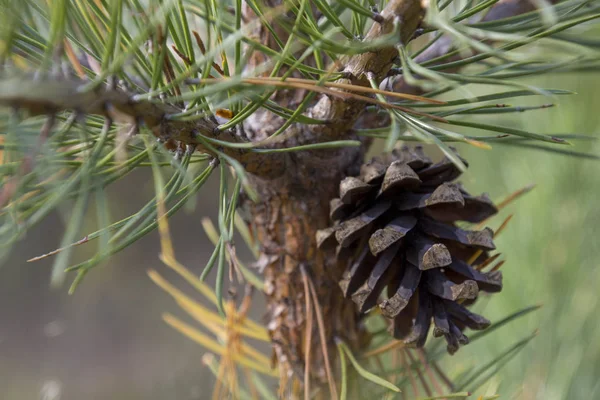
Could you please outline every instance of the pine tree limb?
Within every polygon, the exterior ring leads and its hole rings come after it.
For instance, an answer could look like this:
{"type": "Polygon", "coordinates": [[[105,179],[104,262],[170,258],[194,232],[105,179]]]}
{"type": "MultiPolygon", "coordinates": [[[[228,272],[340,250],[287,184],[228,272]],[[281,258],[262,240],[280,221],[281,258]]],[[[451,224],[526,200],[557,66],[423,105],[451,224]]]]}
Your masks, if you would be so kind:
{"type": "MultiPolygon", "coordinates": [[[[526,0],[501,0],[490,8],[486,15],[482,18],[480,22],[489,22],[512,17],[536,10],[536,6],[534,1],[526,0]]],[[[456,49],[451,36],[445,35],[438,40],[430,47],[414,59],[416,63],[421,64],[445,55],[456,49]]],[[[402,76],[398,75],[387,79],[382,85],[382,89],[388,90],[401,93],[420,95],[425,91],[420,87],[408,84],[402,76]]],[[[462,56],[458,54],[445,60],[445,62],[459,61],[462,56]]],[[[459,68],[443,69],[444,72],[457,72],[459,68]]],[[[560,0],[550,0],[549,3],[556,4],[560,0]]]]}
{"type": "MultiPolygon", "coordinates": [[[[400,43],[408,44],[424,17],[425,11],[420,0],[391,0],[380,14],[383,18],[382,23],[374,22],[363,41],[368,42],[392,33],[397,29],[400,43]]],[[[346,135],[348,130],[352,128],[364,108],[364,104],[354,101],[346,101],[332,98],[328,96],[322,96],[317,104],[310,110],[309,115],[314,118],[325,119],[334,123],[324,126],[314,126],[310,128],[312,134],[321,138],[326,137],[330,139],[346,135]]],[[[393,45],[376,51],[355,55],[343,62],[344,66],[341,70],[345,76],[337,82],[347,84],[363,86],[370,86],[366,75],[371,73],[377,81],[381,81],[387,74],[399,53],[393,45]]]]}
{"type": "MultiPolygon", "coordinates": [[[[85,114],[106,116],[115,121],[136,124],[144,123],[161,141],[173,140],[200,148],[207,153],[214,153],[203,145],[199,135],[228,142],[242,142],[241,138],[228,131],[222,132],[217,129],[218,123],[211,116],[192,121],[170,120],[169,115],[180,113],[180,108],[170,104],[143,100],[137,101],[133,99],[133,94],[120,89],[112,89],[102,85],[92,90],[81,90],[89,82],[73,78],[63,80],[49,77],[15,76],[13,77],[0,79],[0,105],[27,110],[31,115],[53,114],[64,111],[70,110],[85,114]]],[[[224,147],[221,151],[240,162],[249,173],[264,175],[269,173],[282,157],[278,155],[252,152],[247,150],[224,147]]]]}

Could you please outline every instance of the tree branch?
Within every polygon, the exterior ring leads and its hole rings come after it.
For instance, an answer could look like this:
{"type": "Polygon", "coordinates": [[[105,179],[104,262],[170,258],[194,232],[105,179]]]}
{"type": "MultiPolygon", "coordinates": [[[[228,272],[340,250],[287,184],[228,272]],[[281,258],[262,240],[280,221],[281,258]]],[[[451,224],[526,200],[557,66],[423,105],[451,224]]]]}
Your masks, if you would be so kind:
{"type": "MultiPolygon", "coordinates": [[[[383,21],[379,23],[374,23],[365,37],[364,42],[372,41],[387,34],[392,33],[395,29],[399,30],[399,43],[408,43],[421,23],[425,12],[420,0],[391,0],[381,14],[383,21]]],[[[333,121],[327,126],[312,126],[310,130],[312,134],[322,138],[340,137],[347,134],[348,130],[352,128],[364,108],[364,104],[354,100],[343,100],[332,98],[328,96],[322,96],[319,101],[308,113],[311,117],[333,121]]],[[[377,81],[382,81],[392,66],[398,54],[396,47],[392,46],[375,51],[353,56],[346,60],[344,67],[341,71],[346,77],[337,81],[341,83],[363,86],[370,86],[366,74],[371,72],[377,81]]]]}
{"type": "MultiPolygon", "coordinates": [[[[365,109],[365,103],[359,100],[324,94],[305,112],[310,117],[328,122],[324,124],[316,125],[291,124],[284,133],[288,140],[282,144],[288,146],[295,146],[335,140],[353,138],[351,130],[365,109]]],[[[363,42],[368,43],[397,32],[399,42],[408,43],[421,23],[425,12],[420,0],[390,0],[364,37],[363,42]]],[[[347,57],[340,61],[341,67],[337,70],[345,76],[335,83],[366,87],[371,86],[366,74],[371,74],[377,81],[381,81],[388,73],[398,55],[397,48],[393,45],[383,48],[347,57]]],[[[331,173],[339,177],[339,173],[346,174],[349,166],[357,166],[370,140],[366,138],[356,138],[366,144],[359,149],[344,149],[295,152],[289,156],[295,165],[302,165],[309,168],[318,168],[326,174],[331,173]]],[[[245,133],[254,141],[264,139],[279,129],[286,121],[282,118],[278,117],[266,110],[258,110],[243,123],[245,133]]],[[[278,91],[271,98],[292,110],[297,107],[303,97],[303,92],[294,94],[278,91]]],[[[265,27],[255,28],[254,35],[265,45],[274,49],[275,45],[272,36],[265,27]]],[[[252,55],[247,70],[252,71],[259,63],[265,63],[264,57],[252,55]]],[[[282,31],[275,20],[272,25],[273,31],[282,31]]],[[[246,23],[257,17],[251,12],[247,12],[248,19],[246,23]]],[[[278,1],[270,1],[268,7],[277,7],[278,1]]],[[[286,38],[286,34],[282,33],[282,41],[286,38]]],[[[344,93],[344,89],[333,89],[344,93]]],[[[288,170],[287,174],[295,172],[288,170]]]]}
{"type": "MultiPolygon", "coordinates": [[[[536,10],[535,2],[528,0],[501,0],[490,8],[488,13],[482,18],[480,22],[488,22],[508,18],[536,10]]],[[[435,59],[449,53],[455,49],[452,37],[446,35],[437,40],[434,44],[414,59],[415,62],[419,64],[435,59]]],[[[381,87],[382,89],[401,93],[420,95],[425,92],[419,87],[408,84],[402,76],[398,75],[387,79],[381,87]]],[[[458,54],[443,61],[445,62],[460,61],[461,57],[458,54]]],[[[459,68],[444,69],[444,72],[457,72],[459,68]]],[[[549,0],[550,3],[555,4],[560,0],[549,0]]]]}
{"type": "MultiPolygon", "coordinates": [[[[74,110],[84,114],[103,115],[117,121],[139,124],[144,123],[159,139],[172,140],[197,147],[208,153],[215,153],[205,145],[201,136],[233,143],[263,140],[286,122],[281,118],[259,110],[244,123],[244,129],[236,133],[217,131],[218,124],[212,116],[191,121],[171,120],[168,115],[179,114],[183,109],[172,104],[144,100],[134,101],[134,93],[101,85],[92,90],[82,90],[88,81],[72,78],[15,76],[0,79],[0,105],[26,109],[33,115],[49,114],[67,110],[74,110]]],[[[289,138],[269,147],[280,147],[323,142],[346,136],[364,109],[364,103],[355,99],[345,100],[335,96],[323,95],[307,113],[316,118],[328,120],[327,124],[307,126],[295,123],[290,126],[282,137],[289,138]]],[[[425,15],[420,0],[391,0],[372,25],[364,40],[369,42],[398,31],[399,41],[408,42],[425,15]]],[[[342,70],[345,77],[337,82],[353,85],[370,86],[365,74],[372,73],[379,81],[385,77],[397,56],[397,50],[392,46],[352,56],[342,61],[342,70]]],[[[219,150],[239,161],[248,173],[265,178],[274,178],[281,175],[289,156],[285,154],[271,154],[254,152],[250,149],[238,149],[225,146],[213,145],[219,150]]],[[[271,36],[261,24],[253,24],[253,35],[270,47],[275,47],[271,36]]],[[[250,59],[251,63],[266,63],[255,51],[250,59]]],[[[300,98],[280,90],[276,98],[300,98]]],[[[339,152],[345,164],[354,159],[353,154],[345,158],[343,150],[339,152]]],[[[331,157],[336,151],[320,151],[324,157],[331,157]]],[[[316,151],[312,151],[305,154],[309,159],[316,151]]],[[[247,17],[257,17],[248,11],[247,17]]]]}
{"type": "MultiPolygon", "coordinates": [[[[240,142],[244,140],[230,132],[222,132],[217,130],[218,123],[212,118],[203,118],[192,121],[170,120],[168,116],[182,112],[180,108],[170,104],[147,101],[134,101],[133,94],[119,89],[112,89],[101,85],[92,90],[85,91],[81,89],[90,82],[77,79],[62,80],[48,77],[36,78],[29,76],[17,76],[0,80],[0,105],[25,109],[33,115],[52,114],[67,110],[72,110],[83,114],[102,115],[115,121],[136,124],[144,123],[157,137],[165,141],[172,140],[197,147],[212,155],[213,151],[204,146],[199,135],[228,142],[240,142]]],[[[240,162],[249,173],[264,176],[268,176],[277,164],[282,164],[281,155],[258,153],[247,150],[214,145],[221,151],[240,162]]]]}
{"type": "MultiPolygon", "coordinates": [[[[284,123],[284,119],[273,116],[266,120],[263,112],[255,113],[250,120],[244,123],[244,128],[255,127],[233,133],[233,131],[221,132],[217,129],[218,124],[212,116],[191,121],[171,120],[168,115],[179,114],[183,109],[172,104],[143,100],[134,100],[134,94],[124,90],[101,85],[91,90],[82,90],[88,82],[74,78],[59,79],[52,77],[16,76],[0,79],[0,105],[26,109],[34,115],[55,113],[66,110],[73,110],[85,114],[102,115],[118,121],[136,124],[143,123],[159,138],[166,141],[171,140],[197,147],[208,153],[215,153],[205,145],[204,137],[235,143],[262,140],[284,123]],[[252,131],[260,131],[259,135],[247,134],[252,131]]],[[[355,99],[345,100],[336,96],[323,95],[307,113],[315,118],[327,120],[328,124],[312,125],[291,124],[283,136],[290,139],[269,146],[278,147],[323,142],[346,136],[364,109],[364,102],[355,99]]],[[[424,11],[420,0],[391,0],[372,25],[364,40],[370,42],[397,31],[401,42],[407,43],[423,19],[424,11]]],[[[337,81],[341,83],[362,86],[370,86],[365,74],[370,73],[378,80],[384,79],[397,56],[397,51],[393,45],[379,50],[351,56],[342,61],[343,78],[337,81]]],[[[289,156],[285,154],[254,153],[251,149],[238,149],[225,146],[213,145],[219,150],[239,161],[248,173],[265,178],[281,176],[289,156]]],[[[270,47],[274,46],[271,36],[262,30],[257,31],[255,24],[255,34],[270,47]]],[[[345,158],[343,150],[337,152],[346,164],[355,159],[354,154],[345,158]]],[[[337,151],[322,152],[321,156],[330,157],[337,151]]],[[[308,159],[316,152],[305,153],[308,159]]],[[[286,93],[286,98],[294,97],[286,93]]]]}

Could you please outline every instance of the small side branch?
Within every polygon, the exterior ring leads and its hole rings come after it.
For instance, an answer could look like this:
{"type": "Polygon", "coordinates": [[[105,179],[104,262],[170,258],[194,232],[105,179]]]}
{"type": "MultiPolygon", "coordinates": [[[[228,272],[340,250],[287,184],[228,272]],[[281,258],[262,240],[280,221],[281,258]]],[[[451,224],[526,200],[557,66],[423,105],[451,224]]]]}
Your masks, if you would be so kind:
{"type": "MultiPolygon", "coordinates": [[[[398,31],[398,41],[405,44],[409,42],[422,21],[425,13],[421,0],[391,0],[381,13],[382,22],[374,22],[364,40],[366,42],[372,41],[398,31]]],[[[315,118],[328,120],[333,122],[326,126],[311,126],[313,136],[329,139],[347,135],[348,130],[352,128],[364,108],[364,104],[356,101],[341,100],[327,96],[322,96],[318,103],[308,113],[315,118]]],[[[398,54],[396,47],[392,46],[357,55],[347,58],[341,71],[346,75],[336,83],[348,84],[360,86],[370,86],[367,75],[371,74],[378,81],[383,80],[391,68],[398,54]]]]}
{"type": "MultiPolygon", "coordinates": [[[[489,22],[516,16],[536,10],[535,1],[527,0],[501,0],[490,8],[486,15],[481,20],[481,22],[489,22]]],[[[452,38],[446,35],[437,40],[434,44],[414,59],[416,63],[421,64],[441,57],[455,50],[454,44],[452,38]]],[[[400,93],[419,95],[424,93],[422,88],[408,84],[402,76],[396,76],[388,79],[385,83],[384,89],[400,93]]],[[[462,56],[457,55],[444,61],[445,62],[459,61],[462,56]]],[[[444,69],[444,72],[449,72],[453,73],[458,72],[459,68],[453,68],[451,69],[444,69]]],[[[550,0],[549,3],[556,4],[560,0],[550,0]]]]}
{"type": "MultiPolygon", "coordinates": [[[[119,89],[113,89],[106,86],[99,86],[92,90],[83,90],[88,81],[76,79],[67,79],[35,78],[31,76],[15,76],[7,78],[0,78],[0,105],[26,110],[33,115],[52,115],[63,111],[72,110],[82,114],[101,115],[114,121],[135,124],[144,123],[159,138],[165,141],[172,140],[199,148],[208,153],[214,152],[203,145],[201,137],[234,143],[243,141],[230,132],[221,132],[217,129],[218,123],[211,116],[191,121],[172,120],[167,117],[182,111],[179,107],[169,104],[142,100],[138,101],[133,99],[133,94],[119,89]]],[[[240,162],[249,173],[266,176],[276,170],[275,166],[282,164],[283,155],[258,153],[251,150],[214,146],[224,153],[240,162]]]]}

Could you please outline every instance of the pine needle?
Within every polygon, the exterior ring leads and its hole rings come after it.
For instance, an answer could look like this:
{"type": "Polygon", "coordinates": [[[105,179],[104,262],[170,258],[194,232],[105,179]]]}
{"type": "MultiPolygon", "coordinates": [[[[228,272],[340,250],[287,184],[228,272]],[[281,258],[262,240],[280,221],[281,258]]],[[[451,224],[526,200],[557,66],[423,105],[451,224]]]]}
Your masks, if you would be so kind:
{"type": "MultiPolygon", "coordinates": [[[[409,94],[382,90],[369,87],[328,81],[320,82],[313,80],[298,78],[288,77],[284,79],[277,77],[258,77],[254,78],[246,78],[242,79],[242,83],[270,85],[270,84],[279,85],[287,83],[295,83],[305,85],[320,86],[343,89],[350,91],[378,94],[385,96],[398,98],[432,104],[442,105],[447,103],[445,101],[409,94]]],[[[213,83],[226,82],[226,78],[217,79],[213,78],[189,81],[195,83],[213,83]]]]}
{"type": "Polygon", "coordinates": [[[54,250],[39,256],[33,257],[25,261],[28,262],[33,262],[38,261],[43,259],[57,254],[71,247],[74,247],[83,244],[87,243],[89,240],[88,236],[85,236],[85,237],[76,242],[73,243],[68,245],[54,250]]]}
{"type": "Polygon", "coordinates": [[[347,370],[347,366],[345,352],[343,351],[338,351],[340,359],[341,369],[341,389],[340,400],[346,400],[347,396],[348,376],[347,370]]]}
{"type": "Polygon", "coordinates": [[[433,394],[422,372],[421,372],[419,363],[417,363],[415,359],[411,353],[407,348],[405,352],[407,356],[410,360],[411,364],[417,366],[415,367],[416,373],[418,378],[421,383],[422,388],[424,389],[426,394],[431,397],[433,394]]]}
{"type": "Polygon", "coordinates": [[[383,345],[378,348],[371,350],[367,352],[362,355],[362,358],[367,358],[375,356],[386,353],[391,350],[400,348],[400,349],[405,347],[404,342],[403,342],[399,340],[393,340],[383,345]]]}
{"type": "Polygon", "coordinates": [[[334,400],[338,398],[338,394],[330,363],[327,342],[328,344],[326,333],[325,324],[321,310],[321,308],[315,288],[302,263],[300,266],[302,275],[306,277],[314,305],[317,322],[325,367],[327,377],[331,396],[334,400]]]}
{"type": "MultiPolygon", "coordinates": [[[[168,314],[163,314],[163,320],[189,338],[197,342],[211,351],[220,355],[224,355],[226,351],[225,347],[172,315],[167,313],[168,314]]],[[[232,358],[237,362],[244,366],[268,376],[276,377],[278,376],[278,372],[262,364],[252,360],[240,354],[233,354],[232,358]]]]}
{"type": "Polygon", "coordinates": [[[535,188],[536,184],[530,184],[514,192],[509,195],[503,200],[497,204],[497,208],[500,210],[504,208],[522,196],[528,193],[535,188]]]}
{"type": "MultiPolygon", "coordinates": [[[[384,102],[368,97],[348,92],[344,92],[330,89],[326,87],[303,83],[297,83],[292,81],[270,80],[265,81],[263,78],[246,78],[240,81],[247,84],[267,86],[289,88],[299,89],[322,93],[335,97],[346,99],[351,99],[377,105],[386,109],[394,109],[418,116],[422,116],[441,122],[448,122],[443,118],[435,115],[417,111],[410,108],[384,102]]],[[[204,81],[199,81],[197,82],[201,83],[204,81]]],[[[196,83],[197,81],[191,81],[196,83]]]]}
{"type": "Polygon", "coordinates": [[[515,215],[511,214],[510,215],[505,218],[505,219],[501,224],[496,230],[494,233],[494,238],[497,238],[500,233],[505,230],[505,229],[510,221],[513,217],[515,215]]]}
{"type": "Polygon", "coordinates": [[[454,393],[437,396],[422,398],[417,399],[419,400],[440,400],[449,399],[462,398],[466,398],[471,396],[471,392],[461,392],[457,393],[454,393]]]}
{"type": "Polygon", "coordinates": [[[419,391],[418,388],[417,383],[412,373],[412,369],[410,365],[407,360],[406,352],[402,351],[400,352],[401,356],[401,361],[403,365],[405,374],[409,377],[409,380],[415,397],[419,395],[419,391]]]}
{"type": "Polygon", "coordinates": [[[505,260],[501,260],[503,261],[498,262],[495,266],[490,269],[490,272],[494,272],[500,269],[500,268],[503,264],[504,266],[505,260]]]}
{"type": "Polygon", "coordinates": [[[438,381],[435,375],[432,370],[430,365],[421,349],[417,349],[417,355],[421,364],[424,368],[425,372],[429,378],[429,380],[432,384],[434,388],[436,393],[440,394],[442,393],[442,389],[438,382],[438,381]]]}
{"type": "Polygon", "coordinates": [[[63,43],[67,57],[80,79],[87,79],[87,76],[79,60],[75,54],[72,47],[70,43],[67,39],[64,39],[63,43]]]}
{"type": "MultiPolygon", "coordinates": [[[[505,229],[511,219],[512,219],[513,215],[511,214],[503,221],[499,227],[494,233],[494,238],[497,238],[500,233],[505,229]]],[[[468,260],[468,264],[472,264],[483,254],[483,250],[480,249],[475,251],[473,255],[468,260]]],[[[480,222],[476,227],[477,230],[483,228],[484,224],[487,220],[480,222]]],[[[483,267],[488,264],[484,263],[486,265],[480,265],[475,268],[479,269],[483,268],[483,267]]],[[[498,254],[493,257],[497,257],[501,254],[498,254]]],[[[492,262],[495,258],[491,260],[492,262]]]]}
{"type": "MultiPolygon", "coordinates": [[[[313,319],[313,309],[311,301],[311,296],[307,274],[303,273],[302,275],[304,290],[306,316],[305,341],[304,357],[305,355],[304,364],[304,396],[305,400],[310,400],[310,368],[311,364],[310,356],[312,351],[311,346],[312,341],[313,319]]],[[[342,390],[344,394],[344,386],[342,390]]]]}
{"type": "MultiPolygon", "coordinates": [[[[502,253],[498,253],[488,258],[480,264],[476,266],[477,271],[478,270],[481,270],[485,268],[488,265],[496,260],[501,254],[502,253]]],[[[482,253],[478,254],[476,252],[476,255],[475,259],[477,259],[481,254],[482,253]]]]}
{"type": "Polygon", "coordinates": [[[398,393],[402,391],[397,387],[391,383],[376,375],[371,373],[362,367],[355,358],[350,350],[344,342],[340,339],[336,337],[336,343],[338,347],[339,352],[344,352],[347,357],[356,370],[359,375],[368,380],[378,385],[398,393]]]}
{"type": "MultiPolygon", "coordinates": [[[[209,310],[205,307],[190,298],[177,289],[163,278],[155,270],[149,270],[148,274],[152,281],[174,298],[181,307],[198,321],[203,324],[208,323],[212,323],[224,329],[225,323],[220,315],[209,310]]],[[[255,331],[247,326],[239,326],[235,328],[243,335],[265,342],[271,342],[265,327],[255,331]]],[[[217,331],[212,329],[216,333],[223,334],[224,330],[217,331]]],[[[248,319],[243,322],[247,325],[248,319]]],[[[263,361],[269,362],[266,358],[263,361]]]]}

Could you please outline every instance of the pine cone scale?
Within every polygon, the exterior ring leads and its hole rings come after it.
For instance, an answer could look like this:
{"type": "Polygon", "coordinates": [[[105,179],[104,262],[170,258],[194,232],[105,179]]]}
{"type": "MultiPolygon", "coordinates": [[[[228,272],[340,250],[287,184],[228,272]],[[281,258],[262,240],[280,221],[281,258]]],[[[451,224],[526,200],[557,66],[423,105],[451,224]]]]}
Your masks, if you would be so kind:
{"type": "Polygon", "coordinates": [[[382,253],[366,281],[356,291],[351,297],[359,307],[360,312],[365,312],[376,305],[379,294],[387,282],[386,281],[385,276],[400,247],[400,243],[397,243],[390,247],[382,253]]]}
{"type": "Polygon", "coordinates": [[[345,204],[350,204],[358,202],[365,195],[370,192],[374,188],[372,186],[362,181],[361,179],[353,177],[346,177],[340,184],[340,200],[345,204]]]}
{"type": "Polygon", "coordinates": [[[403,238],[414,228],[417,223],[417,218],[411,215],[401,215],[390,222],[383,228],[374,232],[369,239],[369,247],[372,254],[376,256],[393,244],[394,244],[403,238]]]}
{"type": "Polygon", "coordinates": [[[362,232],[368,228],[376,219],[389,209],[391,203],[387,201],[376,203],[373,207],[368,209],[363,213],[358,216],[348,220],[339,225],[339,229],[334,233],[337,240],[342,247],[348,247],[353,242],[360,237],[362,232]]]}
{"type": "Polygon", "coordinates": [[[349,267],[345,270],[339,284],[345,296],[348,297],[357,290],[361,283],[368,277],[370,272],[368,259],[372,257],[367,247],[364,247],[358,257],[350,263],[349,267]]]}
{"type": "Polygon", "coordinates": [[[403,188],[417,188],[421,183],[421,181],[413,169],[406,164],[395,161],[388,167],[381,185],[381,194],[389,195],[393,192],[403,188]]]}
{"type": "Polygon", "coordinates": [[[420,270],[427,270],[435,268],[440,268],[449,265],[452,261],[451,255],[446,246],[440,243],[437,243],[424,236],[418,236],[413,239],[407,249],[406,254],[407,260],[414,265],[417,265],[420,270]]]}
{"type": "Polygon", "coordinates": [[[427,277],[426,281],[427,283],[427,288],[429,292],[443,299],[454,301],[461,299],[473,299],[477,297],[478,291],[478,287],[476,282],[471,280],[466,280],[463,282],[458,284],[450,280],[444,274],[437,270],[426,271],[427,277]]]}
{"type": "Polygon", "coordinates": [[[411,330],[409,334],[401,340],[409,347],[422,347],[425,343],[431,323],[431,320],[433,313],[430,296],[424,292],[420,292],[418,298],[418,312],[411,330]]]}
{"type": "Polygon", "coordinates": [[[416,290],[420,282],[422,271],[415,266],[409,263],[406,263],[404,269],[404,274],[398,288],[392,296],[382,302],[380,306],[383,315],[389,318],[395,318],[406,307],[416,290]]]}
{"type": "Polygon", "coordinates": [[[419,228],[421,229],[430,236],[440,239],[445,239],[460,243],[469,246],[484,250],[494,250],[495,246],[493,242],[493,232],[490,228],[485,228],[481,231],[467,231],[454,226],[439,222],[429,218],[421,218],[419,221],[419,228]]]}

